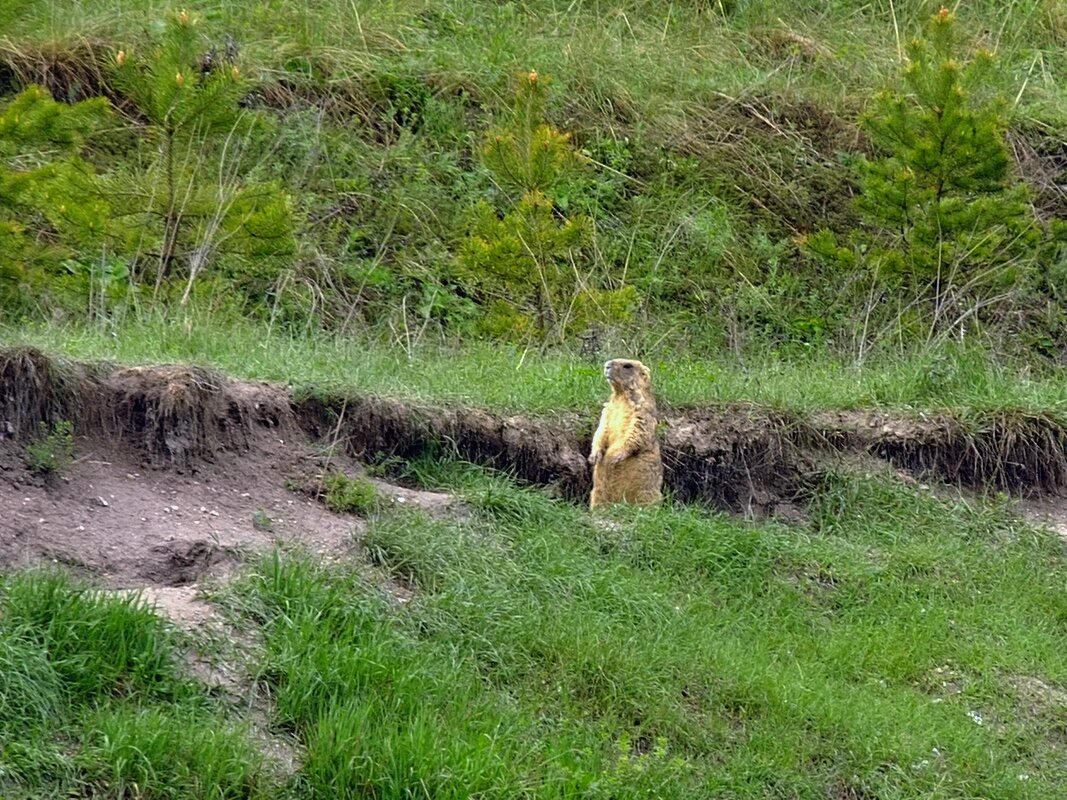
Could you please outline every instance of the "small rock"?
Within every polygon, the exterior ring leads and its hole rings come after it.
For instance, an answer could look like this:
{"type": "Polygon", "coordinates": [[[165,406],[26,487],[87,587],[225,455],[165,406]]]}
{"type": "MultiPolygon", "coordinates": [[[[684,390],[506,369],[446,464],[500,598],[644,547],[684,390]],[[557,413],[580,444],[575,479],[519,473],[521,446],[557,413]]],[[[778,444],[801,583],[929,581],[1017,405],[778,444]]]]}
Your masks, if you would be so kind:
{"type": "Polygon", "coordinates": [[[109,505],[108,501],[101,496],[97,496],[94,502],[98,505],[102,507],[108,507],[109,505]]]}

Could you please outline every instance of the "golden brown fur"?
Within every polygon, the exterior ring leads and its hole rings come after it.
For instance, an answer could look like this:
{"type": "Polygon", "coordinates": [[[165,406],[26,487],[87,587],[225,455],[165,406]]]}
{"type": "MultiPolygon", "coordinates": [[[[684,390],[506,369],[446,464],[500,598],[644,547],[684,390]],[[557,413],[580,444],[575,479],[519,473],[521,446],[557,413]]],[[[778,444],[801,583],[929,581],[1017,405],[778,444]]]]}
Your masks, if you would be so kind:
{"type": "Polygon", "coordinates": [[[612,395],[605,404],[594,437],[589,461],[593,468],[593,487],[590,508],[621,502],[649,504],[660,501],[663,476],[663,469],[659,443],[656,434],[656,406],[651,390],[650,370],[640,362],[626,359],[607,361],[604,368],[605,376],[612,387],[612,395]]]}

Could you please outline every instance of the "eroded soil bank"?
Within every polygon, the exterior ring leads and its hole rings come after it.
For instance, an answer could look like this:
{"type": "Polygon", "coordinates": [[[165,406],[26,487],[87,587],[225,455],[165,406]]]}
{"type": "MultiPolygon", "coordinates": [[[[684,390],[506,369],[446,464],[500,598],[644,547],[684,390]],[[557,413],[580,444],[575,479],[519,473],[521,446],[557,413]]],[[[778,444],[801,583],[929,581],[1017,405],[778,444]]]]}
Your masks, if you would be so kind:
{"type": "MultiPolygon", "coordinates": [[[[378,476],[424,454],[448,455],[499,468],[575,502],[585,503],[591,485],[586,459],[599,403],[586,415],[565,413],[551,419],[499,414],[483,409],[441,407],[370,396],[295,397],[285,388],[261,382],[234,380],[208,369],[176,365],[133,367],[72,362],[28,348],[0,349],[0,568],[56,561],[114,588],[151,589],[186,603],[173,614],[179,618],[204,612],[192,599],[204,579],[225,577],[248,554],[292,543],[328,559],[346,557],[358,543],[366,522],[358,516],[331,512],[321,500],[324,475],[331,470],[367,476],[366,464],[379,464],[378,476]],[[74,455],[50,475],[31,467],[30,449],[69,421],[74,455]]],[[[909,417],[883,412],[823,412],[806,418],[754,406],[730,405],[667,411],[661,430],[668,488],[677,499],[756,516],[775,514],[787,520],[802,509],[825,471],[832,468],[895,469],[898,475],[978,489],[1000,489],[1031,497],[1043,520],[1062,517],[1056,496],[1067,484],[1067,431],[1054,418],[1006,411],[961,421],[947,414],[909,417]]],[[[455,498],[374,478],[381,499],[445,515],[457,512],[455,498]]]]}
{"type": "MultiPolygon", "coordinates": [[[[285,389],[268,383],[234,380],[206,368],[174,365],[135,367],[77,363],[52,358],[30,347],[0,350],[0,438],[26,443],[60,420],[69,420],[81,441],[121,447],[150,467],[194,476],[237,455],[253,454],[280,461],[304,453],[314,442],[361,460],[411,459],[432,449],[509,471],[524,480],[553,487],[560,495],[580,502],[588,493],[590,479],[586,459],[598,404],[584,417],[567,412],[552,419],[497,414],[485,409],[440,407],[358,394],[358,386],[349,397],[294,397],[285,389]]],[[[995,488],[1022,494],[1057,493],[1067,485],[1067,429],[1053,417],[1010,411],[992,412],[962,420],[945,413],[908,416],[881,411],[822,412],[808,417],[748,405],[726,405],[666,411],[661,432],[668,487],[677,498],[742,512],[768,513],[784,502],[794,502],[830,456],[856,454],[878,458],[921,476],[971,488],[995,488]]],[[[241,473],[240,461],[232,461],[232,471],[241,473]]]]}

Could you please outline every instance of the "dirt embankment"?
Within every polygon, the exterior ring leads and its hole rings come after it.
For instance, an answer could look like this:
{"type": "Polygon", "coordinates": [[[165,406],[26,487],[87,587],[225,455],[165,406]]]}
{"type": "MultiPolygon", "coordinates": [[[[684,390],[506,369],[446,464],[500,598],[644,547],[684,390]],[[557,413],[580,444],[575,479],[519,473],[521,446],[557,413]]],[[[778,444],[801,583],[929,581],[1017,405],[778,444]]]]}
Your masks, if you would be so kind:
{"type": "MultiPolygon", "coordinates": [[[[292,540],[327,557],[347,551],[363,523],[358,518],[332,513],[303,488],[315,487],[328,467],[357,473],[361,463],[409,460],[430,451],[500,468],[576,502],[585,502],[591,484],[586,460],[596,408],[587,416],[565,414],[550,420],[471,409],[434,407],[375,397],[295,398],[285,389],[267,383],[231,380],[212,370],[186,366],[123,367],[81,364],[49,357],[31,348],[0,349],[0,566],[52,560],[87,570],[116,586],[188,587],[206,574],[224,573],[242,554],[292,540]],[[74,458],[54,474],[43,476],[27,467],[29,448],[66,420],[73,430],[74,458]]],[[[1033,495],[1057,494],[1067,486],[1067,429],[1050,417],[1006,411],[962,421],[946,415],[901,416],[882,412],[826,412],[806,417],[746,405],[726,405],[666,413],[661,433],[668,486],[675,498],[758,516],[793,512],[829,466],[841,460],[876,467],[879,462],[933,481],[1033,495]]],[[[452,498],[378,482],[379,492],[393,502],[447,513],[452,498]]]]}
{"type": "MultiPolygon", "coordinates": [[[[0,350],[0,568],[53,561],[90,574],[107,586],[182,590],[172,596],[189,600],[196,584],[207,575],[224,576],[245,554],[292,542],[327,559],[350,550],[364,523],[360,518],[329,511],[314,495],[327,467],[355,473],[359,467],[341,453],[325,455],[306,436],[287,391],[264,383],[232,381],[212,371],[186,366],[132,367],[90,366],[47,357],[31,348],[0,350]],[[71,422],[70,439],[56,423],[71,422]],[[37,463],[56,457],[55,470],[37,463]]],[[[398,504],[445,512],[452,498],[379,483],[379,496],[398,504]]],[[[178,615],[199,613],[203,608],[187,602],[178,615]]]]}
{"type": "MultiPolygon", "coordinates": [[[[186,366],[121,367],[80,364],[48,357],[30,348],[0,350],[0,437],[27,442],[58,420],[70,420],[78,437],[133,449],[149,466],[194,473],[225,457],[268,450],[303,451],[315,441],[327,441],[336,449],[360,460],[409,459],[433,449],[506,470],[529,482],[549,485],[568,499],[581,500],[588,494],[590,478],[586,460],[595,408],[587,418],[568,413],[551,420],[514,415],[499,415],[480,409],[434,407],[378,397],[294,398],[284,389],[266,383],[231,380],[211,370],[186,366]]],[[[991,413],[962,421],[945,414],[904,416],[883,412],[825,412],[807,417],[746,405],[724,405],[666,413],[662,433],[667,485],[680,500],[702,502],[737,511],[772,512],[777,502],[793,500],[830,455],[859,453],[883,459],[895,467],[971,488],[989,487],[1019,493],[1055,493],[1067,486],[1067,429],[1051,417],[1010,411],[991,413]]]]}

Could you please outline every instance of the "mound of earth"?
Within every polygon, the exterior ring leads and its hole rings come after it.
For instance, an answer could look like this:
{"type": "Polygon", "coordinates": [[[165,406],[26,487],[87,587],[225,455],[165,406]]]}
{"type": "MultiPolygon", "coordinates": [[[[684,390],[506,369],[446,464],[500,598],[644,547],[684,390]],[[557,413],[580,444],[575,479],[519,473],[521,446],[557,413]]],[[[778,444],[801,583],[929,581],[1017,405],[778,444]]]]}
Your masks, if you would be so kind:
{"type": "MultiPolygon", "coordinates": [[[[90,575],[103,587],[148,589],[150,597],[173,607],[175,617],[197,616],[196,591],[202,578],[225,575],[243,556],[290,543],[328,559],[350,551],[366,523],[362,518],[328,511],[316,490],[327,468],[357,475],[362,469],[342,453],[330,453],[315,445],[299,424],[287,391],[264,383],[232,381],[212,371],[182,366],[103,368],[54,361],[31,349],[0,352],[0,569],[56,562],[90,575]],[[62,419],[73,422],[71,459],[62,458],[52,473],[31,469],[28,448],[33,441],[63,451],[62,438],[51,432],[62,419]]],[[[389,501],[439,514],[449,511],[453,497],[376,482],[380,496],[389,501]]]]}

